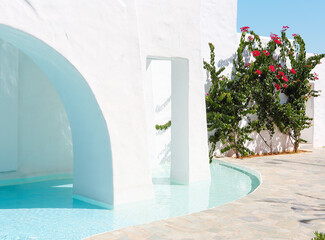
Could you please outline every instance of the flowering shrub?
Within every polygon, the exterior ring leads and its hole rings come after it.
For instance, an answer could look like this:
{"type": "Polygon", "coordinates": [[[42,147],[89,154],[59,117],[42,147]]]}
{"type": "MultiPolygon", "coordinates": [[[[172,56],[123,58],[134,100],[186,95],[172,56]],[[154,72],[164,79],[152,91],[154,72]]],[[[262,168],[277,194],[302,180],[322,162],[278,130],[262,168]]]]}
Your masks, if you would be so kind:
{"type": "Polygon", "coordinates": [[[290,82],[287,88],[281,90],[288,98],[286,103],[281,106],[280,111],[280,117],[277,124],[281,131],[289,136],[294,146],[295,153],[297,151],[300,143],[306,141],[301,138],[301,131],[306,128],[310,128],[312,119],[306,115],[306,104],[309,98],[319,96],[318,91],[312,89],[312,85],[310,83],[318,79],[312,71],[320,62],[320,61],[325,55],[323,54],[315,55],[311,57],[307,58],[305,48],[305,44],[301,36],[297,34],[293,34],[294,40],[292,43],[287,37],[284,29],[281,34],[281,39],[284,44],[281,48],[278,60],[282,65],[284,70],[288,76],[285,80],[290,82]]]}
{"type": "Polygon", "coordinates": [[[311,72],[325,55],[323,54],[313,56],[309,58],[306,57],[305,44],[301,36],[297,34],[293,34],[294,39],[293,43],[286,37],[286,31],[290,28],[284,25],[280,36],[273,34],[270,35],[271,40],[264,46],[262,46],[259,36],[252,31],[243,32],[237,54],[234,64],[238,74],[250,80],[252,101],[254,102],[259,122],[254,127],[259,134],[262,129],[268,130],[270,137],[269,143],[263,138],[266,145],[270,147],[270,152],[272,152],[272,139],[276,125],[281,131],[281,132],[288,135],[294,147],[295,152],[297,152],[300,142],[305,142],[300,136],[303,129],[310,127],[311,119],[306,114],[306,104],[309,98],[318,96],[318,91],[313,90],[310,82],[318,79],[317,74],[311,72]],[[245,50],[250,51],[255,58],[254,62],[250,63],[249,67],[242,67],[244,60],[242,56],[245,50]],[[287,100],[285,104],[280,104],[279,97],[280,91],[287,96],[287,100]],[[245,34],[255,37],[253,41],[245,41],[245,34]],[[256,52],[263,52],[265,56],[256,58],[256,52]],[[256,74],[250,74],[255,71],[261,72],[257,78],[256,74]]]}
{"type": "Polygon", "coordinates": [[[263,45],[259,36],[247,27],[241,28],[242,33],[239,45],[234,60],[234,70],[232,76],[232,80],[219,76],[222,70],[217,71],[214,65],[214,47],[210,43],[211,57],[210,63],[204,62],[204,68],[209,71],[212,82],[212,86],[206,99],[207,107],[208,129],[212,134],[209,140],[212,145],[211,151],[214,151],[215,144],[218,140],[229,145],[221,151],[234,149],[237,156],[251,154],[249,150],[243,146],[250,140],[248,134],[254,130],[259,134],[272,153],[272,145],[276,127],[278,127],[282,133],[287,134],[292,142],[295,151],[297,151],[300,143],[305,141],[300,136],[303,129],[310,127],[311,119],[306,114],[306,104],[309,98],[318,96],[318,91],[312,89],[310,82],[318,79],[318,75],[311,72],[325,55],[321,54],[306,58],[305,43],[299,34],[293,34],[294,39],[292,43],[285,34],[289,26],[283,26],[281,36],[270,34],[270,41],[263,45]],[[280,101],[280,92],[288,98],[283,105],[280,101]],[[269,139],[265,139],[261,134],[262,129],[269,133],[269,139]],[[239,122],[244,119],[249,123],[243,127],[239,127],[239,122]],[[257,120],[253,120],[253,113],[257,120]],[[252,58],[246,56],[251,54],[252,58]]]}
{"type": "Polygon", "coordinates": [[[270,42],[265,47],[263,46],[259,36],[252,31],[248,31],[247,33],[243,31],[234,61],[234,65],[235,69],[234,74],[239,84],[245,84],[248,88],[251,108],[255,110],[257,121],[252,121],[248,118],[249,123],[254,130],[259,134],[261,138],[268,147],[271,154],[273,149],[272,144],[273,135],[275,134],[275,128],[276,124],[277,110],[280,105],[280,90],[284,85],[283,77],[285,77],[278,63],[274,57],[277,46],[275,40],[279,38],[273,34],[270,42]],[[261,134],[261,130],[267,130],[270,137],[267,141],[261,134]],[[244,56],[251,52],[255,59],[248,64],[248,61],[252,59],[246,56],[244,59],[244,56]],[[254,41],[246,41],[246,34],[249,34],[254,37],[254,41]],[[254,57],[254,52],[258,52],[256,51],[264,53],[258,57],[254,57]]]}

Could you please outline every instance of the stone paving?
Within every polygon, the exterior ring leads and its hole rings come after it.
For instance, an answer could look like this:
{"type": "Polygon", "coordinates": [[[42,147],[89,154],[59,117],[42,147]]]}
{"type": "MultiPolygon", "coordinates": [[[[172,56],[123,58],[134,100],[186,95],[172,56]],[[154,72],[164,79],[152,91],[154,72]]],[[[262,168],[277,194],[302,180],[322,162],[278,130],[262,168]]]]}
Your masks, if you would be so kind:
{"type": "Polygon", "coordinates": [[[228,239],[262,239],[266,240],[287,239],[311,239],[315,230],[325,232],[325,147],[304,153],[240,159],[224,158],[222,160],[254,169],[262,175],[262,183],[256,191],[243,198],[221,206],[193,214],[126,228],[89,237],[88,240],[132,240],[136,239],[155,240],[205,240],[228,239]]]}

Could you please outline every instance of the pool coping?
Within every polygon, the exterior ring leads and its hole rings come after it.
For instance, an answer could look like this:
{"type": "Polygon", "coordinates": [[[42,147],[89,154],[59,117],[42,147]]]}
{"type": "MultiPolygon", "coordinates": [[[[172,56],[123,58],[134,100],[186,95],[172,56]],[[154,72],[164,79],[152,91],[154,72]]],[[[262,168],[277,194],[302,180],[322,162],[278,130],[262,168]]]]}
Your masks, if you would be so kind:
{"type": "MultiPolygon", "coordinates": [[[[255,192],[262,184],[262,175],[257,171],[251,168],[232,163],[225,161],[221,160],[218,158],[213,158],[213,162],[211,163],[216,163],[221,165],[222,166],[228,167],[247,175],[251,178],[250,174],[251,175],[257,178],[259,182],[257,187],[255,188],[246,195],[222,204],[214,207],[208,208],[204,210],[197,212],[187,214],[169,218],[166,219],[173,219],[193,214],[209,210],[210,209],[216,208],[220,206],[234,202],[242,199],[255,192]]],[[[92,239],[92,237],[94,237],[107,233],[109,233],[120,230],[124,228],[119,228],[121,229],[117,229],[101,233],[96,234],[86,238],[84,239],[92,239]]],[[[146,223],[138,224],[132,226],[126,227],[125,228],[127,228],[136,226],[140,226],[143,224],[150,224],[154,222],[166,220],[165,218],[162,219],[146,223]]]]}
{"type": "Polygon", "coordinates": [[[325,222],[321,217],[317,217],[320,213],[325,212],[325,198],[321,198],[325,192],[325,185],[320,183],[325,182],[325,174],[321,174],[325,165],[325,149],[313,149],[313,152],[288,155],[279,155],[258,157],[249,159],[239,159],[225,158],[221,160],[241,168],[259,173],[263,178],[260,185],[250,194],[244,197],[223,205],[196,213],[121,229],[88,237],[87,240],[118,239],[160,239],[206,239],[279,239],[310,239],[315,231],[325,231],[325,222]]]}

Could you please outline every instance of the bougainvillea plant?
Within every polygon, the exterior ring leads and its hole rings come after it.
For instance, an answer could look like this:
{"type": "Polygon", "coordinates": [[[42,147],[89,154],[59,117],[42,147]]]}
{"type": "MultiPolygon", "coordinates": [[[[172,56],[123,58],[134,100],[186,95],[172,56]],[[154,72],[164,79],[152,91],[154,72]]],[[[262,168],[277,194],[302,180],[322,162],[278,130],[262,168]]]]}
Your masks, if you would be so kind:
{"type": "Polygon", "coordinates": [[[270,34],[270,41],[265,45],[263,45],[258,35],[256,34],[247,27],[243,30],[240,42],[234,64],[236,71],[237,79],[245,79],[244,83],[250,85],[251,89],[252,106],[256,109],[256,113],[258,120],[252,126],[259,134],[272,153],[272,138],[275,132],[275,125],[281,130],[281,132],[287,134],[292,142],[295,152],[298,150],[300,142],[305,142],[301,137],[301,131],[306,128],[310,127],[311,119],[306,114],[306,104],[309,98],[318,96],[318,91],[312,89],[311,81],[319,79],[316,73],[312,74],[312,71],[324,56],[324,54],[316,55],[306,58],[305,44],[300,35],[293,34],[294,40],[292,44],[285,34],[289,27],[284,25],[280,37],[276,34],[270,34]],[[267,130],[270,138],[268,143],[260,133],[262,130],[267,130]],[[280,104],[280,92],[284,94],[288,98],[284,104],[280,104]],[[245,53],[250,53],[254,60],[253,62],[246,62],[252,58],[244,58],[245,53]],[[249,34],[248,38],[245,37],[249,34]]]}
{"type": "Polygon", "coordinates": [[[284,27],[281,34],[281,42],[282,40],[281,48],[278,60],[282,64],[283,71],[288,77],[288,87],[280,90],[288,97],[286,103],[281,106],[280,110],[278,126],[283,133],[288,134],[294,146],[294,151],[297,152],[301,142],[307,142],[301,138],[301,131],[306,128],[310,127],[312,122],[312,118],[308,117],[306,113],[306,103],[310,98],[319,96],[319,91],[313,90],[311,82],[318,80],[318,75],[312,71],[320,63],[321,59],[325,57],[325,54],[316,54],[310,57],[307,57],[305,46],[305,43],[301,36],[297,34],[293,34],[294,40],[292,43],[287,37],[286,32],[287,28],[284,27]]]}
{"type": "Polygon", "coordinates": [[[278,110],[280,103],[279,90],[283,87],[287,87],[287,79],[278,63],[275,57],[277,48],[281,43],[276,35],[272,35],[271,41],[268,42],[266,46],[263,46],[259,36],[252,31],[246,28],[246,31],[242,31],[240,42],[233,62],[235,70],[233,73],[241,84],[248,86],[250,94],[250,103],[252,109],[255,109],[257,121],[251,121],[249,122],[252,128],[259,134],[271,153],[273,152],[273,137],[275,133],[276,119],[278,115],[278,110]],[[267,130],[270,139],[267,139],[261,134],[262,130],[267,130]]]}
{"type": "Polygon", "coordinates": [[[221,74],[224,69],[224,67],[218,70],[215,65],[215,58],[214,47],[212,43],[209,44],[210,50],[210,63],[204,61],[204,68],[208,71],[211,82],[211,86],[206,98],[207,124],[208,130],[210,134],[209,138],[210,148],[210,162],[211,162],[217,143],[221,141],[224,146],[221,150],[222,153],[226,152],[230,150],[234,150],[236,157],[245,156],[249,154],[255,154],[244,146],[246,142],[252,140],[249,135],[252,131],[250,124],[243,126],[241,123],[242,119],[245,119],[247,115],[255,113],[249,106],[249,101],[247,88],[245,86],[239,85],[237,81],[229,79],[221,74]]]}
{"type": "Polygon", "coordinates": [[[212,82],[212,86],[206,98],[208,126],[210,134],[209,141],[211,146],[210,157],[215,150],[216,143],[220,141],[227,145],[222,149],[222,153],[234,148],[237,157],[253,153],[244,146],[250,140],[249,133],[254,130],[259,134],[271,153],[273,152],[273,137],[277,127],[282,133],[287,134],[292,142],[295,151],[299,149],[299,144],[304,141],[301,137],[301,131],[311,126],[311,118],[306,115],[306,104],[309,98],[319,96],[318,91],[312,89],[311,81],[318,80],[318,75],[311,72],[325,55],[321,54],[307,58],[304,41],[299,34],[293,34],[294,41],[287,39],[286,32],[289,26],[283,26],[281,36],[272,33],[268,42],[264,45],[259,36],[247,26],[241,28],[242,33],[239,45],[234,60],[234,69],[231,80],[220,75],[223,69],[216,71],[214,59],[214,46],[210,44],[211,63],[204,62],[204,68],[208,70],[212,82]],[[270,139],[265,139],[261,133],[262,130],[267,130],[270,139]],[[244,119],[248,124],[241,124],[244,119]]]}

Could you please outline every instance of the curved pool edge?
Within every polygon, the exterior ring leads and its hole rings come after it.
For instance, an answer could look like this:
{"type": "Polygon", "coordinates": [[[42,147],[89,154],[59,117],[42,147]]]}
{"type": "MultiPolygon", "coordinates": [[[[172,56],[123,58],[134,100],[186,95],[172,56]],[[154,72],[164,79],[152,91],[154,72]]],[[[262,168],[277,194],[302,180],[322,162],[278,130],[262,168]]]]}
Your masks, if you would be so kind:
{"type": "Polygon", "coordinates": [[[105,239],[100,237],[103,236],[101,235],[110,233],[113,234],[113,232],[118,232],[122,230],[144,225],[147,224],[151,224],[155,222],[158,222],[172,219],[176,219],[182,217],[200,213],[212,210],[213,209],[218,208],[225,205],[241,200],[246,197],[249,196],[259,189],[263,182],[261,173],[251,168],[236,164],[225,161],[215,158],[214,157],[212,164],[214,163],[222,165],[226,167],[228,167],[247,175],[251,178],[251,176],[255,177],[258,181],[258,185],[251,191],[244,196],[238,198],[223,204],[205,209],[200,211],[187,214],[179,216],[162,219],[155,221],[147,223],[139,224],[137,224],[123,228],[105,232],[100,233],[86,237],[84,240],[90,240],[105,239]]]}
{"type": "Polygon", "coordinates": [[[254,190],[253,190],[246,195],[240,198],[233,200],[235,201],[247,196],[253,193],[262,185],[263,181],[263,179],[261,173],[258,171],[245,166],[240,165],[221,160],[217,158],[213,158],[213,161],[222,165],[227,166],[243,173],[246,174],[252,175],[258,179],[259,183],[254,190]]]}
{"type": "MultiPolygon", "coordinates": [[[[232,202],[197,213],[190,215],[129,228],[118,230],[113,233],[107,233],[98,237],[88,238],[88,240],[119,239],[127,236],[130,240],[173,239],[253,239],[271,238],[282,239],[311,239],[314,234],[315,229],[320,229],[320,223],[325,224],[321,219],[317,219],[306,224],[301,224],[301,220],[306,219],[310,219],[310,211],[293,211],[292,206],[300,205],[309,206],[322,206],[321,197],[321,193],[325,192],[324,177],[322,173],[325,161],[325,148],[313,149],[313,152],[306,154],[261,157],[253,159],[244,159],[226,158],[222,160],[241,167],[244,165],[263,176],[263,181],[254,193],[232,202]],[[308,191],[308,195],[296,194],[305,192],[308,191]],[[294,182],[296,187],[292,187],[294,182]],[[316,196],[312,198],[309,196],[316,196]]],[[[319,213],[316,208],[315,213],[319,213]]]]}

